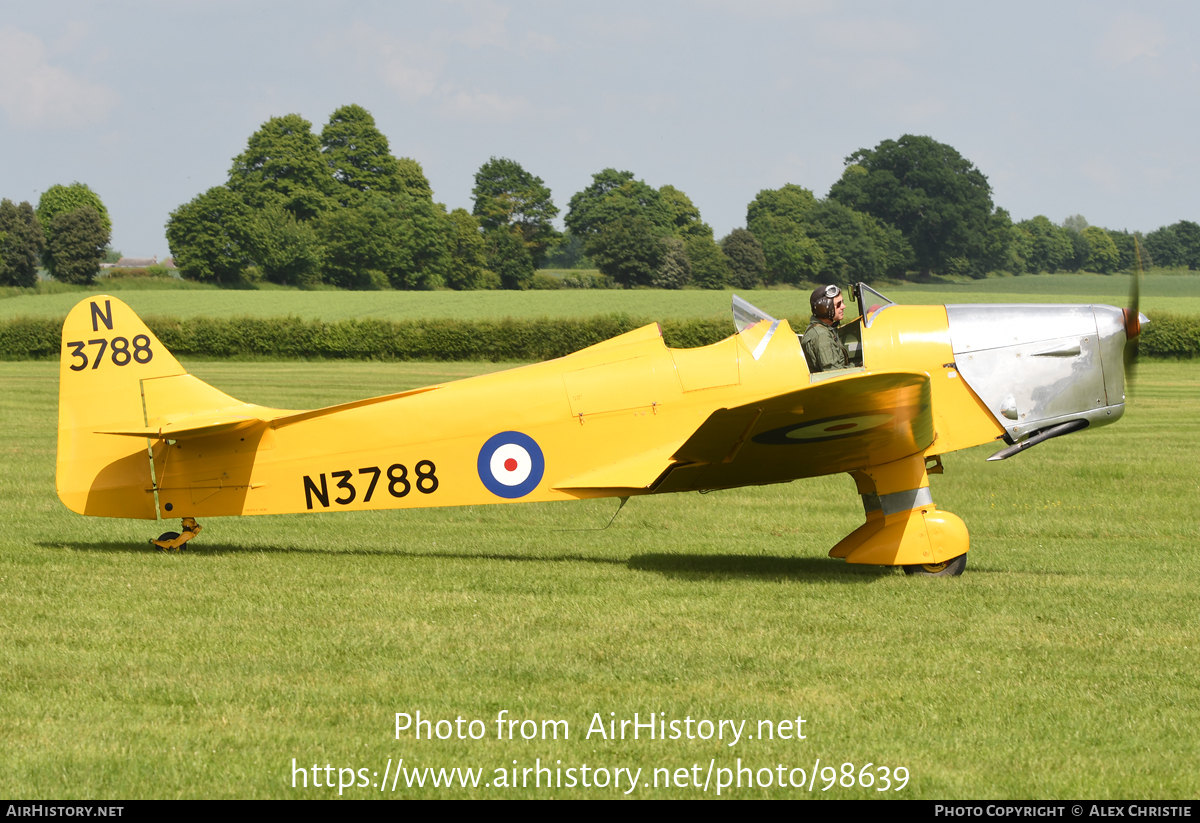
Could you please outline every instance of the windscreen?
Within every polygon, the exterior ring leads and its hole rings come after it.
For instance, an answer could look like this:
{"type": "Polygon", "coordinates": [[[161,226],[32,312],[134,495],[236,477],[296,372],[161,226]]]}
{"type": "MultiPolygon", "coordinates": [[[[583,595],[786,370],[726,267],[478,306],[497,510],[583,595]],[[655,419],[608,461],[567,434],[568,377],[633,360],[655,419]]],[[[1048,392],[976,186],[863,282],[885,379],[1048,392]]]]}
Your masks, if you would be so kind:
{"type": "Polygon", "coordinates": [[[776,319],[738,296],[735,293],[732,297],[732,306],[735,328],[739,333],[763,320],[774,322],[776,319]]]}

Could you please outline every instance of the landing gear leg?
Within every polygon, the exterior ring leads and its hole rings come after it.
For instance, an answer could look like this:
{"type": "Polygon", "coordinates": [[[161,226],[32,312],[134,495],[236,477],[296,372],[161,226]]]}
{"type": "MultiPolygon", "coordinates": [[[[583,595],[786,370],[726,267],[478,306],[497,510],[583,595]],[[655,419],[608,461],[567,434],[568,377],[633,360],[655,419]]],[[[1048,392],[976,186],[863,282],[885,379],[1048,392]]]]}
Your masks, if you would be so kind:
{"type": "MultiPolygon", "coordinates": [[[[928,481],[929,466],[923,456],[918,455],[895,462],[852,472],[864,504],[866,522],[831,550],[830,556],[845,558],[848,563],[902,566],[909,575],[958,576],[966,566],[966,554],[969,549],[969,534],[961,519],[951,513],[939,510],[933,502],[928,481]]],[[[940,468],[940,460],[933,468],[940,468]]]]}
{"type": "Polygon", "coordinates": [[[182,533],[174,532],[165,532],[158,538],[149,542],[163,552],[177,552],[182,551],[186,543],[198,535],[202,528],[193,517],[184,517],[181,526],[182,533]]]}

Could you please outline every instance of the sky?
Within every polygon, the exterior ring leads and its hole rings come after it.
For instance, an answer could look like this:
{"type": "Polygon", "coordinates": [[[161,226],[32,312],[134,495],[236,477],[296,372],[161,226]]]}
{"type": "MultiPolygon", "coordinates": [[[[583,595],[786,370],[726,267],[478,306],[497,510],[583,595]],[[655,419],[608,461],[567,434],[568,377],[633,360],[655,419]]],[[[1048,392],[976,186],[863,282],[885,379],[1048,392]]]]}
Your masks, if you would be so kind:
{"type": "Polygon", "coordinates": [[[298,112],[319,130],[338,106],[356,102],[371,111],[395,154],[419,160],[440,203],[471,210],[475,172],[491,157],[508,157],[544,180],[560,210],[604,168],[627,169],[656,188],[669,183],[689,195],[719,238],[745,223],[746,206],[761,190],[796,183],[823,197],[841,174],[848,154],[906,134],[926,135],[954,147],[988,176],[995,202],[1019,221],[1042,213],[1057,223],[1074,213],[1107,228],[1149,231],[1181,219],[1200,220],[1200,3],[1014,2],[1005,3],[734,0],[563,2],[245,2],[15,2],[0,0],[0,197],[33,202],[54,183],[84,182],[100,195],[113,219],[113,247],[130,256],[168,255],[164,224],[173,209],[226,180],[232,160],[267,118],[298,112]]]}

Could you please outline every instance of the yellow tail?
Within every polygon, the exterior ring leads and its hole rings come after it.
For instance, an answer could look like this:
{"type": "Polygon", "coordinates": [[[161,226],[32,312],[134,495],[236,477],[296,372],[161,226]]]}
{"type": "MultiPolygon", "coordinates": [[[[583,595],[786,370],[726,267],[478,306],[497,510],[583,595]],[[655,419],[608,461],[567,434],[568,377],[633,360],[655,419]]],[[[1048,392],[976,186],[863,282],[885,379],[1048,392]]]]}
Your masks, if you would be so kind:
{"type": "Polygon", "coordinates": [[[252,408],[191,377],[134,312],[123,302],[106,294],[82,300],[69,314],[62,329],[56,485],[58,496],[68,508],[80,514],[157,520],[160,515],[155,502],[154,458],[160,461],[167,444],[163,428],[180,418],[208,418],[203,422],[214,423],[213,414],[238,412],[252,408]]]}

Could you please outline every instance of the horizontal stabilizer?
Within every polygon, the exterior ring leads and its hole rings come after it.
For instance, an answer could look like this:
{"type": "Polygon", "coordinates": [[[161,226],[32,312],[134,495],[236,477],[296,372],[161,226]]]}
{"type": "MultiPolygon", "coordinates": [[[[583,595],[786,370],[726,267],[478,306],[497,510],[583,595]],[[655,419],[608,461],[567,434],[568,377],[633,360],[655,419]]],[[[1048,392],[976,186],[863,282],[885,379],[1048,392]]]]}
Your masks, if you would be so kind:
{"type": "Polygon", "coordinates": [[[95,433],[158,439],[184,440],[205,437],[234,431],[265,422],[259,418],[249,417],[219,417],[200,420],[190,420],[174,425],[170,424],[158,427],[133,428],[120,430],[102,430],[95,433]]]}

